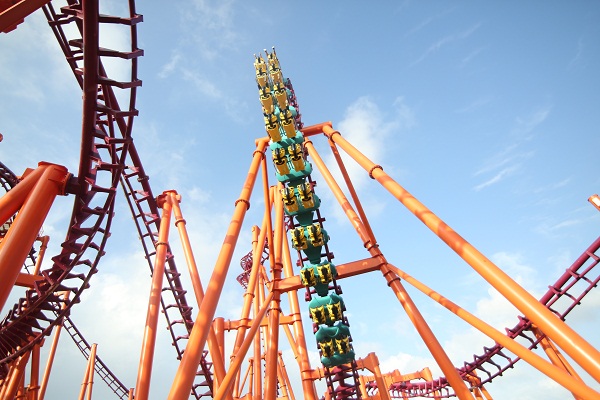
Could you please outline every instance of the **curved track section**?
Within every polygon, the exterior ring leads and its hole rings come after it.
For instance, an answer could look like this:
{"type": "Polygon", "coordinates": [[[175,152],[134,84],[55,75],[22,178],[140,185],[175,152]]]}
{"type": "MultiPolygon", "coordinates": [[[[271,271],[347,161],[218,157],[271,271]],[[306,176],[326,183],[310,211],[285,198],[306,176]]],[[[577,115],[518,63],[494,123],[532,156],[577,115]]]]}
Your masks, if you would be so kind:
{"type": "Polygon", "coordinates": [[[5,364],[27,351],[46,336],[60,319],[68,314],[70,307],[76,302],[97,269],[97,265],[104,252],[104,247],[109,236],[114,204],[114,197],[130,142],[133,120],[137,113],[135,106],[136,90],[142,83],[137,77],[137,58],[144,53],[137,46],[136,24],[142,20],[141,16],[136,14],[133,1],[129,1],[129,14],[124,17],[99,15],[97,1],[86,1],[84,5],[70,0],[67,5],[56,11],[51,2],[44,7],[44,12],[72,70],[84,92],[80,162],[78,176],[69,182],[68,192],[74,195],[74,205],[68,231],[60,253],[53,258],[53,266],[40,272],[43,278],[19,300],[0,324],[0,364],[5,364]],[[99,48],[97,40],[100,29],[110,24],[123,27],[129,32],[131,48],[126,51],[99,48]],[[131,73],[127,81],[118,81],[108,77],[104,64],[122,61],[128,63],[131,73]],[[74,295],[71,301],[62,300],[55,292],[70,290],[74,295]],[[128,104],[124,110],[118,105],[116,89],[128,104]],[[75,37],[69,39],[65,33],[65,25],[70,27],[75,37]],[[87,51],[83,52],[85,42],[87,51]]]}

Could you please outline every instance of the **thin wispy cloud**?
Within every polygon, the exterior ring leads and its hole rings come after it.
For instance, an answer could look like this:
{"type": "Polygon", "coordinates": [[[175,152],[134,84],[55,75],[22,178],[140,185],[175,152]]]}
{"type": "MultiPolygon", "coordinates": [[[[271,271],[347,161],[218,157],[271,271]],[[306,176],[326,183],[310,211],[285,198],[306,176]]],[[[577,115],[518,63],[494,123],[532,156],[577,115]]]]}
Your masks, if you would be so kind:
{"type": "Polygon", "coordinates": [[[528,115],[516,118],[514,128],[510,131],[508,135],[513,141],[501,151],[486,159],[481,167],[479,167],[473,175],[476,177],[481,176],[491,175],[482,182],[474,186],[473,190],[478,191],[496,184],[518,173],[522,168],[526,160],[532,158],[535,154],[535,150],[525,149],[525,144],[533,139],[538,128],[549,117],[552,107],[546,106],[537,109],[528,115]]]}
{"type": "Polygon", "coordinates": [[[431,45],[421,56],[412,62],[409,66],[414,66],[418,64],[424,60],[432,54],[438,51],[442,48],[451,43],[468,38],[470,36],[476,31],[478,30],[482,23],[478,23],[464,31],[454,34],[448,35],[440,39],[436,42],[431,45]]]}
{"type": "Polygon", "coordinates": [[[459,68],[463,68],[468,64],[486,49],[486,46],[484,46],[476,49],[463,58],[459,64],[459,68]]]}
{"type": "Polygon", "coordinates": [[[552,108],[551,106],[547,106],[539,109],[535,111],[531,114],[525,117],[518,117],[516,120],[516,126],[514,132],[518,134],[528,134],[535,130],[535,129],[547,119],[550,114],[552,108]]]}
{"type": "Polygon", "coordinates": [[[188,81],[193,84],[195,88],[199,90],[201,94],[210,98],[214,100],[218,100],[223,98],[223,93],[218,88],[216,84],[211,80],[203,76],[199,72],[195,72],[184,68],[181,69],[184,80],[188,81]]]}
{"type": "Polygon", "coordinates": [[[515,165],[503,169],[494,176],[488,180],[478,185],[474,189],[475,191],[479,191],[484,188],[488,187],[499,182],[503,179],[512,174],[519,169],[519,166],[515,165]]]}
{"type": "Polygon", "coordinates": [[[407,37],[415,34],[431,24],[433,22],[437,20],[451,12],[454,9],[452,8],[431,16],[430,16],[423,20],[417,25],[408,31],[404,36],[405,38],[407,37]]]}
{"type": "Polygon", "coordinates": [[[234,47],[240,38],[240,34],[236,30],[235,18],[236,2],[232,0],[221,1],[199,0],[192,1],[192,6],[182,9],[182,15],[183,27],[193,42],[196,50],[202,58],[209,60],[214,60],[223,49],[234,47]]]}
{"type": "Polygon", "coordinates": [[[456,110],[454,111],[457,113],[467,113],[475,111],[479,109],[492,102],[494,98],[494,96],[490,95],[486,95],[477,99],[463,107],[456,110]]]}
{"type": "Polygon", "coordinates": [[[582,56],[582,55],[584,51],[584,44],[583,37],[580,37],[577,43],[577,44],[574,57],[570,60],[567,66],[567,69],[571,69],[581,64],[582,56]]]}
{"type": "Polygon", "coordinates": [[[158,74],[159,78],[163,79],[171,75],[176,69],[182,57],[180,51],[174,50],[171,57],[167,63],[163,65],[161,69],[158,74]]]}

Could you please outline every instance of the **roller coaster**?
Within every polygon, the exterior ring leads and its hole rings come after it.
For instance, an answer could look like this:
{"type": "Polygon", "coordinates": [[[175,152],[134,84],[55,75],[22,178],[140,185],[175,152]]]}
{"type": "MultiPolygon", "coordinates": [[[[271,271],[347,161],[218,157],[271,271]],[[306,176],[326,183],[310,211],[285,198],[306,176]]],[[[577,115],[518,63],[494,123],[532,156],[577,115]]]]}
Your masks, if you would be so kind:
{"type": "MultiPolygon", "coordinates": [[[[600,383],[600,353],[564,322],[567,316],[599,283],[600,237],[593,241],[538,300],[530,294],[368,158],[328,122],[305,126],[291,80],[284,74],[275,49],[254,56],[254,75],[258,88],[257,112],[263,112],[265,136],[259,137],[221,249],[208,284],[201,281],[180,204],[182,196],[173,189],[157,195],[152,189],[133,138],[137,89],[141,86],[137,64],[144,51],[138,48],[137,25],[144,20],[130,0],[127,15],[100,15],[98,0],[69,0],[58,9],[51,0],[0,1],[0,31],[10,33],[31,13],[41,8],[82,92],[83,110],[79,168],[75,171],[45,161],[19,175],[0,162],[0,181],[5,193],[0,199],[0,297],[3,308],[16,285],[27,290],[0,322],[0,399],[44,399],[60,331],[66,331],[88,361],[78,398],[90,398],[96,373],[120,399],[149,399],[159,313],[165,317],[178,364],[168,399],[388,399],[427,398],[492,399],[486,387],[521,359],[571,392],[576,399],[600,399],[600,394],[583,381],[566,357],[600,383]],[[522,313],[517,325],[500,332],[389,262],[378,243],[343,160],[344,152],[522,313]],[[119,192],[125,195],[152,278],[136,384],[125,385],[100,358],[97,346],[88,342],[69,314],[99,274],[115,210],[115,199],[119,192]],[[405,311],[444,376],[435,379],[427,366],[417,372],[381,371],[376,354],[357,354],[340,283],[343,279],[379,272],[405,311]],[[404,286],[406,282],[492,339],[493,345],[455,367],[404,286]],[[240,319],[230,321],[215,315],[255,186],[262,190],[264,205],[263,220],[252,228],[252,249],[241,261],[242,272],[236,279],[244,289],[240,319]],[[329,190],[354,228],[366,251],[365,258],[338,264],[334,262],[335,236],[326,230],[319,191],[329,190]],[[40,232],[56,196],[70,196],[73,206],[69,225],[59,253],[46,260],[48,237],[40,232]],[[99,47],[98,36],[101,27],[116,25],[127,30],[130,41],[127,51],[99,47]],[[176,228],[193,290],[185,290],[173,253],[172,222],[176,228]],[[312,140],[325,139],[342,177],[339,183],[323,160],[312,140]],[[129,78],[125,81],[111,78],[105,65],[115,62],[128,66],[129,78]],[[298,368],[284,365],[280,350],[286,339],[294,353],[298,368]],[[296,394],[289,372],[297,369],[302,394],[296,394]],[[40,367],[40,347],[50,346],[46,369],[40,367]],[[327,188],[317,188],[312,168],[317,168],[327,188]],[[310,365],[309,349],[319,352],[319,365],[310,365]],[[236,337],[226,352],[225,334],[236,337]],[[322,382],[325,389],[320,394],[316,382],[322,382]],[[548,358],[538,355],[540,347],[548,358]]],[[[600,210],[599,196],[592,196],[589,201],[600,210]]]]}

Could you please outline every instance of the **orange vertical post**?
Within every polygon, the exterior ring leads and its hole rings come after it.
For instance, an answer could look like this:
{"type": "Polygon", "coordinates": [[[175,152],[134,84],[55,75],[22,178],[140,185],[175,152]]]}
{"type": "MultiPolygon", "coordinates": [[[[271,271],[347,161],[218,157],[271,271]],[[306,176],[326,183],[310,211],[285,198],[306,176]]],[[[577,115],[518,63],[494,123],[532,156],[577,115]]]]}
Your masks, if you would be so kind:
{"type": "MultiPolygon", "coordinates": [[[[27,256],[37,237],[48,212],[56,196],[63,194],[69,173],[65,167],[47,163],[40,163],[38,168],[42,170],[41,175],[23,202],[18,214],[0,245],[0,284],[0,309],[3,308],[27,256]]],[[[20,186],[18,185],[6,195],[8,195],[20,186]]],[[[10,210],[8,213],[12,212],[13,207],[9,206],[10,210]]],[[[33,173],[34,178],[39,173],[33,173]]],[[[9,218],[14,214],[14,212],[7,217],[9,218]]],[[[29,188],[29,183],[24,187],[29,188]]]]}
{"type": "Polygon", "coordinates": [[[382,167],[373,163],[357,149],[348,142],[328,124],[324,124],[321,128],[328,138],[339,146],[351,157],[368,172],[370,177],[376,180],[393,195],[410,211],[417,217],[489,283],[561,348],[576,362],[595,379],[600,382],[600,352],[592,346],[571,328],[561,320],[463,238],[383,171],[382,167]]]}
{"type": "MultiPolygon", "coordinates": [[[[301,375],[304,400],[315,400],[318,398],[314,381],[310,376],[311,368],[307,350],[307,347],[302,320],[297,291],[289,291],[288,296],[293,322],[292,326],[294,330],[295,338],[295,343],[292,343],[291,332],[287,335],[290,337],[290,345],[295,346],[293,350],[296,356],[301,375]]],[[[284,259],[283,265],[285,278],[294,276],[288,240],[283,240],[284,249],[283,253],[284,259]]]]}
{"type": "Polygon", "coordinates": [[[149,396],[149,392],[152,372],[153,362],[157,331],[158,318],[160,313],[160,305],[162,289],[162,285],[168,248],[168,242],[172,210],[172,199],[171,194],[178,195],[173,191],[167,191],[157,197],[158,206],[163,209],[158,235],[158,241],[155,243],[156,251],[154,267],[152,275],[151,287],[141,351],[135,390],[135,396],[136,400],[147,400],[149,396]]]}
{"type": "MultiPolygon", "coordinates": [[[[262,349],[263,337],[265,328],[259,327],[254,335],[253,344],[253,351],[254,367],[253,371],[254,375],[254,387],[253,398],[258,400],[263,398],[262,365],[262,360],[263,356],[262,349]]],[[[255,288],[255,299],[253,309],[253,317],[256,319],[265,301],[264,280],[263,276],[260,274],[258,283],[255,288]]]]}
{"type": "Polygon", "coordinates": [[[86,368],[79,396],[79,400],[83,400],[86,396],[88,400],[91,399],[91,393],[93,384],[93,380],[95,367],[95,358],[96,354],[97,344],[93,343],[91,349],[90,354],[86,368]],[[87,396],[85,395],[87,391],[87,396]]]}
{"type": "Polygon", "coordinates": [[[28,400],[38,400],[39,384],[40,356],[40,344],[37,344],[33,347],[32,352],[30,370],[30,379],[28,387],[28,400]]]}
{"type": "Polygon", "coordinates": [[[257,148],[254,153],[251,165],[239,199],[235,202],[235,209],[225,239],[214,268],[206,293],[190,335],[189,340],[175,376],[168,398],[170,400],[182,400],[187,399],[191,390],[198,365],[201,359],[211,325],[225,280],[245,215],[250,205],[250,197],[255,183],[259,165],[269,140],[264,139],[257,142],[257,148]]]}
{"type": "Polygon", "coordinates": [[[8,376],[7,376],[4,390],[2,394],[3,396],[2,400],[12,400],[14,399],[19,388],[19,385],[25,372],[25,369],[30,356],[30,352],[26,352],[12,363],[10,367],[8,376]]]}
{"type": "Polygon", "coordinates": [[[356,210],[362,221],[370,237],[372,242],[376,241],[374,234],[371,228],[357,193],[351,180],[348,173],[342,158],[334,142],[329,141],[330,147],[335,158],[343,178],[354,203],[356,210]]]}
{"type": "Polygon", "coordinates": [[[278,357],[278,376],[281,383],[282,390],[284,398],[288,398],[291,400],[295,400],[295,396],[291,384],[282,356],[282,352],[279,352],[278,357]]]}
{"type": "Polygon", "coordinates": [[[247,352],[254,339],[254,336],[259,328],[268,308],[269,308],[274,294],[274,292],[270,292],[258,313],[254,318],[253,323],[236,356],[233,360],[227,373],[222,383],[214,397],[215,400],[221,400],[223,398],[233,382],[235,376],[239,370],[247,352]]]}
{"type": "MultiPolygon", "coordinates": [[[[262,250],[264,246],[265,236],[266,219],[263,219],[263,228],[261,231],[257,226],[253,226],[252,231],[252,265],[249,276],[248,285],[244,294],[242,310],[240,320],[240,325],[237,330],[235,343],[234,344],[231,359],[232,361],[243,342],[247,330],[249,326],[250,309],[252,305],[259,301],[256,295],[257,282],[259,281],[259,275],[262,250]]],[[[234,388],[234,397],[239,397],[239,389],[236,385],[234,388]]]]}
{"type": "MultiPolygon", "coordinates": [[[[61,320],[61,323],[57,324],[54,329],[55,329],[54,337],[53,338],[46,363],[46,365],[42,379],[39,392],[39,400],[44,400],[44,398],[47,386],[52,368],[54,359],[60,336],[61,331],[63,326],[61,320]]],[[[63,296],[66,301],[68,299],[70,292],[66,291],[63,296]]],[[[63,310],[67,304],[63,303],[62,308],[63,310]]]]}
{"type": "Polygon", "coordinates": [[[276,288],[282,276],[282,251],[284,231],[283,218],[283,205],[279,190],[274,190],[274,197],[275,218],[274,231],[274,242],[272,251],[274,254],[274,262],[271,266],[272,272],[272,277],[271,281],[273,290],[273,298],[268,316],[269,320],[268,327],[267,351],[265,363],[266,367],[265,392],[264,400],[276,400],[277,394],[277,371],[279,348],[279,323],[281,311],[280,304],[280,298],[281,292],[276,288]]]}
{"type": "MultiPolygon", "coordinates": [[[[204,292],[199,273],[186,227],[186,222],[182,214],[181,208],[179,204],[181,200],[181,196],[173,192],[169,192],[174,218],[175,216],[175,226],[177,227],[186,261],[198,307],[202,303],[204,296],[204,292]]],[[[223,357],[218,356],[218,349],[216,337],[213,329],[209,330],[208,345],[214,369],[214,384],[218,386],[218,382],[223,378],[225,374],[224,361],[223,357]]]]}
{"type": "Polygon", "coordinates": [[[86,395],[86,400],[92,400],[92,392],[93,388],[95,371],[95,367],[97,348],[97,343],[93,343],[91,349],[89,363],[89,370],[87,386],[86,395]]]}
{"type": "Polygon", "coordinates": [[[247,288],[244,294],[244,300],[240,320],[240,326],[237,330],[233,353],[235,353],[245,338],[251,308],[253,301],[258,301],[255,297],[255,291],[259,277],[261,259],[268,228],[266,214],[271,211],[266,209],[261,230],[257,226],[253,227],[253,242],[252,265],[247,288]]]}

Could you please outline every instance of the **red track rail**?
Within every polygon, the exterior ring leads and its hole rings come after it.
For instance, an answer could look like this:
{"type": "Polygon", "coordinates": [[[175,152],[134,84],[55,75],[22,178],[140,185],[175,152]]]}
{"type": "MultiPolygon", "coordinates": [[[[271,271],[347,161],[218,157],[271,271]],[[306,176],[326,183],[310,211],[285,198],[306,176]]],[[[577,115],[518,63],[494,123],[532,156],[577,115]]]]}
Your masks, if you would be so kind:
{"type": "MultiPolygon", "coordinates": [[[[78,1],[69,0],[67,6],[56,12],[51,3],[44,7],[44,12],[64,54],[77,80],[84,92],[84,105],[82,147],[75,204],[72,221],[84,221],[90,219],[85,207],[77,207],[90,200],[98,193],[107,193],[104,205],[93,209],[100,218],[107,216],[105,226],[109,227],[117,182],[120,181],[133,214],[151,272],[158,227],[158,208],[131,137],[133,118],[138,114],[135,108],[136,88],[142,85],[137,76],[137,58],[143,55],[143,51],[137,48],[137,35],[136,26],[143,18],[135,12],[134,1],[129,0],[130,14],[125,17],[98,15],[97,8],[86,12],[78,1]],[[131,51],[125,52],[87,45],[88,52],[83,54],[83,45],[86,40],[96,40],[100,24],[116,24],[130,27],[131,51]],[[131,61],[131,79],[126,82],[119,82],[108,77],[102,62],[103,57],[131,61]],[[120,110],[114,90],[129,91],[128,110],[120,110]],[[75,24],[82,37],[69,39],[62,27],[75,24]],[[110,185],[99,187],[98,170],[110,171],[110,185]],[[99,149],[108,150],[107,162],[102,161],[99,149]]],[[[187,303],[174,260],[169,252],[166,274],[168,285],[162,296],[161,303],[179,360],[193,323],[191,316],[192,309],[187,303]],[[164,300],[169,293],[170,299],[164,300]]],[[[97,248],[99,254],[91,261],[83,262],[90,267],[86,274],[77,275],[83,282],[76,291],[77,298],[96,268],[109,232],[97,223],[83,231],[73,223],[65,243],[73,243],[69,238],[75,230],[75,236],[102,237],[101,247],[90,241],[80,247],[80,253],[86,247],[97,248]]],[[[192,393],[196,399],[212,394],[212,381],[211,364],[204,354],[192,393]]],[[[52,297],[44,306],[55,311],[58,319],[61,305],[52,297]]],[[[49,324],[39,337],[48,333],[55,321],[51,316],[43,315],[42,319],[49,324]]],[[[78,258],[76,254],[63,252],[62,259],[78,258]]],[[[87,342],[78,339],[79,333],[73,337],[77,344],[87,342]]],[[[53,280],[60,286],[63,274],[53,280]]],[[[81,348],[84,355],[89,354],[89,346],[81,348]]],[[[7,348],[10,359],[18,355],[7,348]]],[[[51,297],[52,285],[48,285],[47,297],[51,297]]],[[[106,366],[99,365],[95,367],[101,370],[106,366]]],[[[3,336],[0,332],[0,344],[3,336]]]]}
{"type": "Polygon", "coordinates": [[[129,16],[123,18],[98,15],[97,1],[87,1],[85,10],[80,3],[71,1],[57,13],[51,4],[44,6],[44,12],[77,79],[84,91],[84,102],[79,175],[69,183],[68,192],[74,195],[74,205],[69,228],[60,253],[53,258],[53,265],[40,273],[43,277],[12,309],[0,324],[0,365],[4,365],[27,351],[46,336],[57,322],[68,314],[70,307],[78,301],[82,291],[87,287],[92,275],[97,272],[97,265],[104,252],[104,248],[109,235],[114,206],[114,197],[130,142],[133,119],[137,112],[134,107],[137,87],[142,83],[137,77],[137,59],[142,53],[137,47],[136,24],[142,20],[135,12],[134,2],[130,2],[129,16]],[[130,27],[132,52],[122,52],[98,48],[97,39],[100,24],[117,24],[130,27]],[[128,59],[131,66],[131,79],[126,82],[118,82],[107,77],[101,60],[111,58],[128,59]],[[123,88],[129,97],[129,107],[123,111],[119,106],[113,88],[123,88]],[[74,24],[81,37],[68,40],[62,27],[67,24],[74,24]],[[70,302],[55,296],[56,291],[70,290],[74,295],[70,302]],[[97,51],[82,52],[82,43],[87,43],[86,48],[95,47],[97,51]]]}

